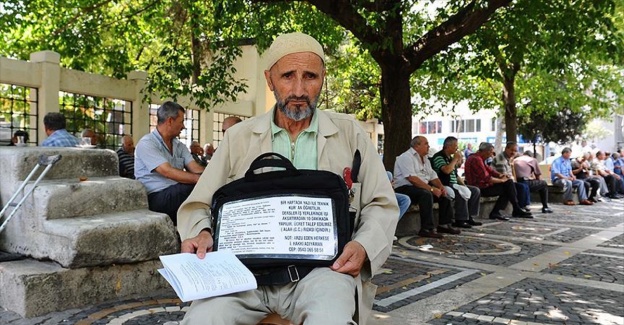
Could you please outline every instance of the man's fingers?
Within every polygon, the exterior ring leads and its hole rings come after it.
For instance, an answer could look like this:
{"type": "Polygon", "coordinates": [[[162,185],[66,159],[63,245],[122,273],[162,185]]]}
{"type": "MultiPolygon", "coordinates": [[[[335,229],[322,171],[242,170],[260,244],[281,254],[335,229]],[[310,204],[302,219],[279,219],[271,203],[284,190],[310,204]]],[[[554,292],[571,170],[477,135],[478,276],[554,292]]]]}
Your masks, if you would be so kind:
{"type": "Polygon", "coordinates": [[[184,253],[195,253],[195,248],[190,239],[186,239],[188,240],[183,241],[181,245],[181,252],[184,253]]]}
{"type": "Polygon", "coordinates": [[[198,243],[197,252],[197,256],[202,260],[205,256],[206,252],[212,251],[212,240],[200,239],[198,243]]]}
{"type": "Polygon", "coordinates": [[[188,239],[184,240],[181,245],[181,252],[186,253],[196,253],[199,258],[202,259],[205,257],[206,253],[212,251],[213,245],[213,240],[211,235],[205,235],[199,234],[201,235],[188,239]]]}

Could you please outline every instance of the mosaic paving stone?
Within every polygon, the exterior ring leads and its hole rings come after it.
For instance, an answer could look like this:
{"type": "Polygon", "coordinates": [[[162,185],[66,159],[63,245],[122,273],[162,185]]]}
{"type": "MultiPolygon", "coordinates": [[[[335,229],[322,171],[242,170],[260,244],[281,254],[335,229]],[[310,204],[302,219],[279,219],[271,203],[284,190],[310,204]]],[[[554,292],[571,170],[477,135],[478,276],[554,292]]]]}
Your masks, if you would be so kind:
{"type": "Polygon", "coordinates": [[[583,226],[603,228],[607,228],[612,227],[624,222],[624,217],[620,214],[616,214],[612,211],[606,210],[601,211],[592,211],[589,213],[580,215],[576,214],[573,215],[569,214],[561,214],[557,213],[545,215],[543,214],[534,214],[535,218],[534,221],[538,222],[542,222],[583,226]]]}
{"type": "Polygon", "coordinates": [[[446,257],[494,265],[509,266],[520,262],[556,248],[558,246],[535,243],[528,243],[496,240],[487,238],[463,235],[459,236],[447,236],[441,240],[428,238],[414,237],[410,237],[402,238],[399,242],[400,248],[411,250],[420,250],[425,253],[438,255],[442,254],[446,257]],[[425,245],[430,245],[434,248],[424,250],[419,248],[425,245]]]}
{"type": "Polygon", "coordinates": [[[621,302],[621,293],[613,291],[533,279],[525,279],[463,306],[436,319],[430,320],[427,324],[441,325],[456,324],[509,324],[512,320],[518,322],[529,322],[541,324],[596,324],[607,325],[624,324],[624,306],[621,302]]]}
{"type": "Polygon", "coordinates": [[[182,303],[179,299],[169,296],[165,296],[156,298],[144,300],[128,300],[112,302],[107,304],[102,304],[86,310],[67,319],[63,324],[90,325],[119,324],[130,325],[157,324],[164,324],[168,322],[173,322],[171,324],[183,319],[186,309],[191,303],[182,303]]]}
{"type": "Polygon", "coordinates": [[[510,236],[511,238],[518,237],[526,239],[552,241],[564,243],[573,242],[601,231],[599,228],[575,228],[558,225],[548,225],[536,222],[535,219],[527,222],[503,222],[480,227],[474,227],[464,233],[469,234],[473,233],[482,234],[493,234],[497,235],[510,236]]]}
{"type": "Polygon", "coordinates": [[[400,259],[396,257],[390,257],[383,266],[384,272],[375,276],[372,281],[379,287],[375,298],[374,310],[382,312],[387,312],[414,302],[431,296],[443,291],[459,286],[464,283],[469,282],[487,274],[485,271],[460,268],[446,265],[431,263],[408,259],[400,259]]]}
{"type": "Polygon", "coordinates": [[[604,247],[617,248],[624,249],[624,234],[622,234],[607,241],[599,245],[599,246],[604,247]]]}
{"type": "Polygon", "coordinates": [[[573,256],[559,263],[551,265],[546,271],[548,273],[604,282],[624,284],[624,257],[609,253],[594,251],[590,251],[573,256]]]}

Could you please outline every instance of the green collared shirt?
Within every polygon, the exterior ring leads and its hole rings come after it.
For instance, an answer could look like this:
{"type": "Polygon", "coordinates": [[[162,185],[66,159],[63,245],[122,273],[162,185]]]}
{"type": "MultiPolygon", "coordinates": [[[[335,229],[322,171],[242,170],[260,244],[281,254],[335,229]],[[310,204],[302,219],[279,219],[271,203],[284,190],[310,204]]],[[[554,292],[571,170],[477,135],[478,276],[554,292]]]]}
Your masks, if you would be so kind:
{"type": "MultiPolygon", "coordinates": [[[[316,170],[318,166],[317,137],[318,133],[318,119],[317,114],[313,114],[309,127],[300,133],[294,142],[291,141],[287,131],[275,124],[274,119],[271,120],[272,142],[273,151],[278,153],[290,159],[294,166],[299,169],[307,169],[316,170]]],[[[275,107],[272,114],[275,115],[275,107]]]]}

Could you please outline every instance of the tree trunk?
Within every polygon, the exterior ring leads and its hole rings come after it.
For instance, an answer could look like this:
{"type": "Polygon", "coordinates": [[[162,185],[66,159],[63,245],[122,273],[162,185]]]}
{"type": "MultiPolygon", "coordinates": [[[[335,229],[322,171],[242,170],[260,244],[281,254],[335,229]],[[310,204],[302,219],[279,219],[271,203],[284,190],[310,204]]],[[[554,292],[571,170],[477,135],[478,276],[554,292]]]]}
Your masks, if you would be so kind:
{"type": "Polygon", "coordinates": [[[405,69],[400,65],[400,60],[388,60],[388,64],[382,65],[381,72],[382,77],[381,82],[381,88],[380,92],[382,109],[382,120],[384,127],[384,151],[383,160],[386,170],[393,171],[396,157],[409,148],[409,143],[411,139],[412,115],[411,100],[409,80],[409,74],[405,73],[405,69]]]}
{"type": "Polygon", "coordinates": [[[506,137],[508,142],[512,141],[515,142],[517,135],[517,112],[515,92],[515,79],[518,69],[514,67],[510,69],[506,69],[502,74],[503,78],[503,92],[502,96],[504,107],[504,115],[506,130],[506,137]]]}

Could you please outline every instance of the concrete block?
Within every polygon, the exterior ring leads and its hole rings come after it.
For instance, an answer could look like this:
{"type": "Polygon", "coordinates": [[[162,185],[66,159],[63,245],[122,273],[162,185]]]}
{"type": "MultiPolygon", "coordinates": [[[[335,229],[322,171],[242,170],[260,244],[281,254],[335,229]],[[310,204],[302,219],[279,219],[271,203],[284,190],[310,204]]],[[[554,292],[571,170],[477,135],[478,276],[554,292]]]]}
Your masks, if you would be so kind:
{"type": "MultiPolygon", "coordinates": [[[[138,181],[117,176],[109,177],[95,177],[82,181],[76,179],[41,181],[33,192],[31,196],[27,198],[22,207],[20,213],[27,216],[34,216],[38,218],[55,219],[79,217],[148,208],[147,194],[143,185],[138,181]]],[[[32,188],[32,183],[24,188],[25,193],[32,188]]]]}
{"type": "MultiPolygon", "coordinates": [[[[15,191],[27,177],[37,164],[40,155],[62,155],[62,159],[48,171],[44,179],[49,180],[57,180],[61,179],[72,180],[77,180],[81,177],[91,178],[95,177],[118,176],[118,157],[114,151],[105,149],[93,149],[42,147],[14,147],[6,146],[0,148],[0,181],[0,198],[2,202],[7,202],[15,191]]],[[[45,167],[41,166],[33,177],[32,182],[42,173],[45,167]]]]}
{"type": "Polygon", "coordinates": [[[143,209],[112,214],[104,214],[78,218],[46,220],[38,227],[26,221],[7,227],[6,234],[1,234],[0,241],[0,248],[13,253],[17,253],[39,259],[49,259],[58,263],[67,268],[76,268],[121,263],[131,263],[156,259],[159,255],[174,253],[180,249],[173,224],[167,215],[143,209]]]}
{"type": "MultiPolygon", "coordinates": [[[[419,232],[421,227],[419,210],[417,205],[412,205],[398,223],[395,234],[398,236],[404,236],[415,235],[419,232]]],[[[488,219],[489,215],[493,209],[496,201],[498,197],[480,197],[480,204],[479,219],[488,219]]],[[[437,203],[434,203],[433,210],[433,216],[434,224],[437,225],[439,218],[439,208],[437,203]]],[[[511,214],[511,204],[509,204],[504,213],[511,214]]]]}
{"type": "Polygon", "coordinates": [[[28,259],[26,260],[0,263],[0,306],[15,312],[27,318],[39,316],[47,313],[92,305],[115,299],[129,298],[138,295],[148,295],[165,292],[173,292],[157,270],[162,267],[159,261],[149,261],[132,264],[72,269],[64,268],[53,262],[44,262],[28,259]]]}

